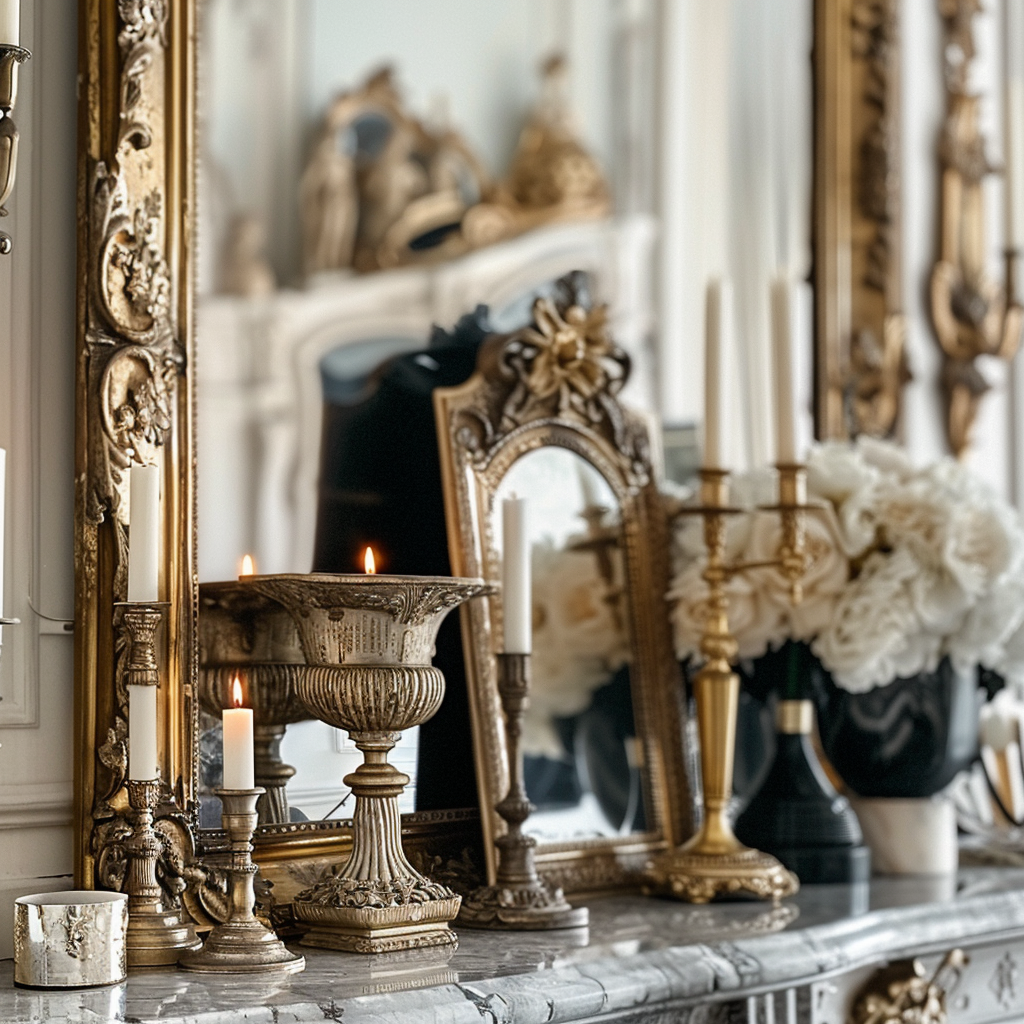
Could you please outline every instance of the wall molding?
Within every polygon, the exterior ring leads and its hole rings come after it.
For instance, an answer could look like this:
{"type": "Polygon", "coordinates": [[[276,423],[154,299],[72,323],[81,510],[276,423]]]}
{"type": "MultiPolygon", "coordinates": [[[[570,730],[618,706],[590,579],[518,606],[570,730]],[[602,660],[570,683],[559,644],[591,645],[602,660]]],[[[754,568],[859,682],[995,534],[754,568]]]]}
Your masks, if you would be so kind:
{"type": "Polygon", "coordinates": [[[70,827],[73,819],[73,786],[70,781],[59,783],[36,783],[0,785],[0,830],[53,827],[70,827]]]}

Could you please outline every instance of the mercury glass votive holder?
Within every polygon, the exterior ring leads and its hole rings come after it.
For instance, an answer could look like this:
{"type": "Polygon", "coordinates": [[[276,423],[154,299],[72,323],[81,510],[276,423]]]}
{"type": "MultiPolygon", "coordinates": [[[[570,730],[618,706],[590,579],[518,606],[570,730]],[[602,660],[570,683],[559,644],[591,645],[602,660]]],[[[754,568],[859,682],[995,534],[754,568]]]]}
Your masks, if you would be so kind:
{"type": "Polygon", "coordinates": [[[80,890],[27,895],[16,899],[14,910],[14,981],[18,986],[49,988],[75,988],[111,985],[124,981],[127,971],[126,937],[128,922],[128,896],[122,893],[80,890]]]}
{"type": "Polygon", "coordinates": [[[312,714],[328,724],[348,731],[365,761],[343,780],[355,796],[352,852],[339,872],[298,893],[292,905],[296,919],[310,928],[302,944],[365,953],[382,953],[414,948],[457,945],[457,939],[449,924],[459,912],[460,896],[416,871],[402,849],[398,797],[411,779],[388,762],[388,756],[403,731],[429,720],[440,706],[445,686],[442,673],[431,664],[437,631],[443,618],[457,605],[491,590],[481,579],[368,575],[296,574],[245,578],[245,584],[281,603],[293,616],[307,664],[297,679],[297,694],[312,714]]]}

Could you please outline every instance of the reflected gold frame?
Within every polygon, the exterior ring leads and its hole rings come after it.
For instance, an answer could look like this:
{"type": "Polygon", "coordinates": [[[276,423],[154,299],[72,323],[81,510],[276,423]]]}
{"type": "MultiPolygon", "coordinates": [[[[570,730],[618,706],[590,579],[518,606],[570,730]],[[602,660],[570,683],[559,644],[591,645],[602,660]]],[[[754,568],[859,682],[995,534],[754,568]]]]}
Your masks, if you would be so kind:
{"type": "MultiPolygon", "coordinates": [[[[579,306],[539,300],[534,307],[535,326],[512,335],[493,336],[480,349],[476,372],[463,385],[434,391],[452,573],[500,580],[500,564],[493,531],[496,490],[520,457],[551,445],[576,453],[605,477],[621,508],[633,659],[630,669],[635,718],[643,768],[649,832],[629,836],[538,844],[536,866],[548,884],[577,895],[640,885],[643,869],[653,856],[685,840],[692,832],[691,800],[684,762],[685,713],[680,672],[673,650],[665,598],[669,571],[669,530],[665,507],[655,479],[647,422],[618,403],[617,394],[629,373],[628,356],[606,337],[603,307],[585,314],[579,306]],[[544,396],[531,392],[539,352],[546,347],[553,353],[574,330],[592,359],[588,379],[602,381],[596,393],[584,401],[563,401],[571,379],[560,392],[544,396]]],[[[488,877],[492,886],[496,878],[495,838],[506,830],[494,807],[509,789],[507,751],[494,654],[501,635],[501,593],[460,609],[488,877]]]]}
{"type": "MultiPolygon", "coordinates": [[[[163,468],[161,598],[171,606],[157,651],[162,669],[158,693],[160,793],[154,826],[163,847],[159,872],[169,906],[183,905],[201,927],[223,920],[228,911],[223,866],[230,846],[225,832],[198,829],[198,679],[194,387],[190,370],[195,352],[194,304],[196,45],[200,0],[79,0],[78,260],[76,369],[75,544],[75,726],[74,873],[81,888],[122,888],[129,809],[125,784],[127,752],[126,632],[115,619],[115,604],[127,598],[128,468],[160,457],[163,468]]],[[[287,923],[291,897],[345,860],[352,845],[350,821],[288,823],[259,829],[254,839],[259,911],[287,923]]],[[[484,873],[476,808],[403,815],[404,846],[416,868],[464,892],[480,884],[484,873]]]]}

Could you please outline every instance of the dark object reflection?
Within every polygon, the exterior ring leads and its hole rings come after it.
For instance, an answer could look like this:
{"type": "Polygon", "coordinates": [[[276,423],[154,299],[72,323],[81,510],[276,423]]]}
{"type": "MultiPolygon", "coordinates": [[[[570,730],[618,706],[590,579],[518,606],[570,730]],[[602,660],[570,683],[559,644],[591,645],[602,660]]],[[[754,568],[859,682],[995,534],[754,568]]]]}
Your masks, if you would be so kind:
{"type": "MultiPolygon", "coordinates": [[[[462,318],[451,333],[435,327],[427,349],[391,358],[368,376],[360,398],[348,405],[325,401],[319,498],[313,572],[361,572],[363,550],[370,544],[380,556],[378,570],[385,573],[450,576],[440,465],[432,400],[433,388],[461,385],[474,372],[478,347],[490,329],[485,306],[462,318]]],[[[447,617],[438,634],[434,663],[445,675],[448,689],[440,710],[420,731],[416,787],[416,809],[427,810],[478,806],[472,747],[472,738],[459,615],[447,617]]]]}

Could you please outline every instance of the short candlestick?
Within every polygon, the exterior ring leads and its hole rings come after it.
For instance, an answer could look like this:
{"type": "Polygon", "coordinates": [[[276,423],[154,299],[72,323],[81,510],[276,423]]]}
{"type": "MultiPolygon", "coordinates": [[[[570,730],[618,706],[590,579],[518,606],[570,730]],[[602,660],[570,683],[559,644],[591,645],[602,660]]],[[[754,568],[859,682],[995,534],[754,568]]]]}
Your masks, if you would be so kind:
{"type": "Polygon", "coordinates": [[[228,973],[299,972],[305,968],[305,958],[290,951],[272,930],[263,925],[254,915],[255,898],[254,883],[257,868],[252,859],[252,836],[258,822],[257,801],[265,792],[261,787],[242,790],[215,790],[222,803],[222,821],[230,841],[229,888],[229,917],[211,931],[202,950],[188,953],[179,960],[185,970],[202,973],[228,973]]]}

